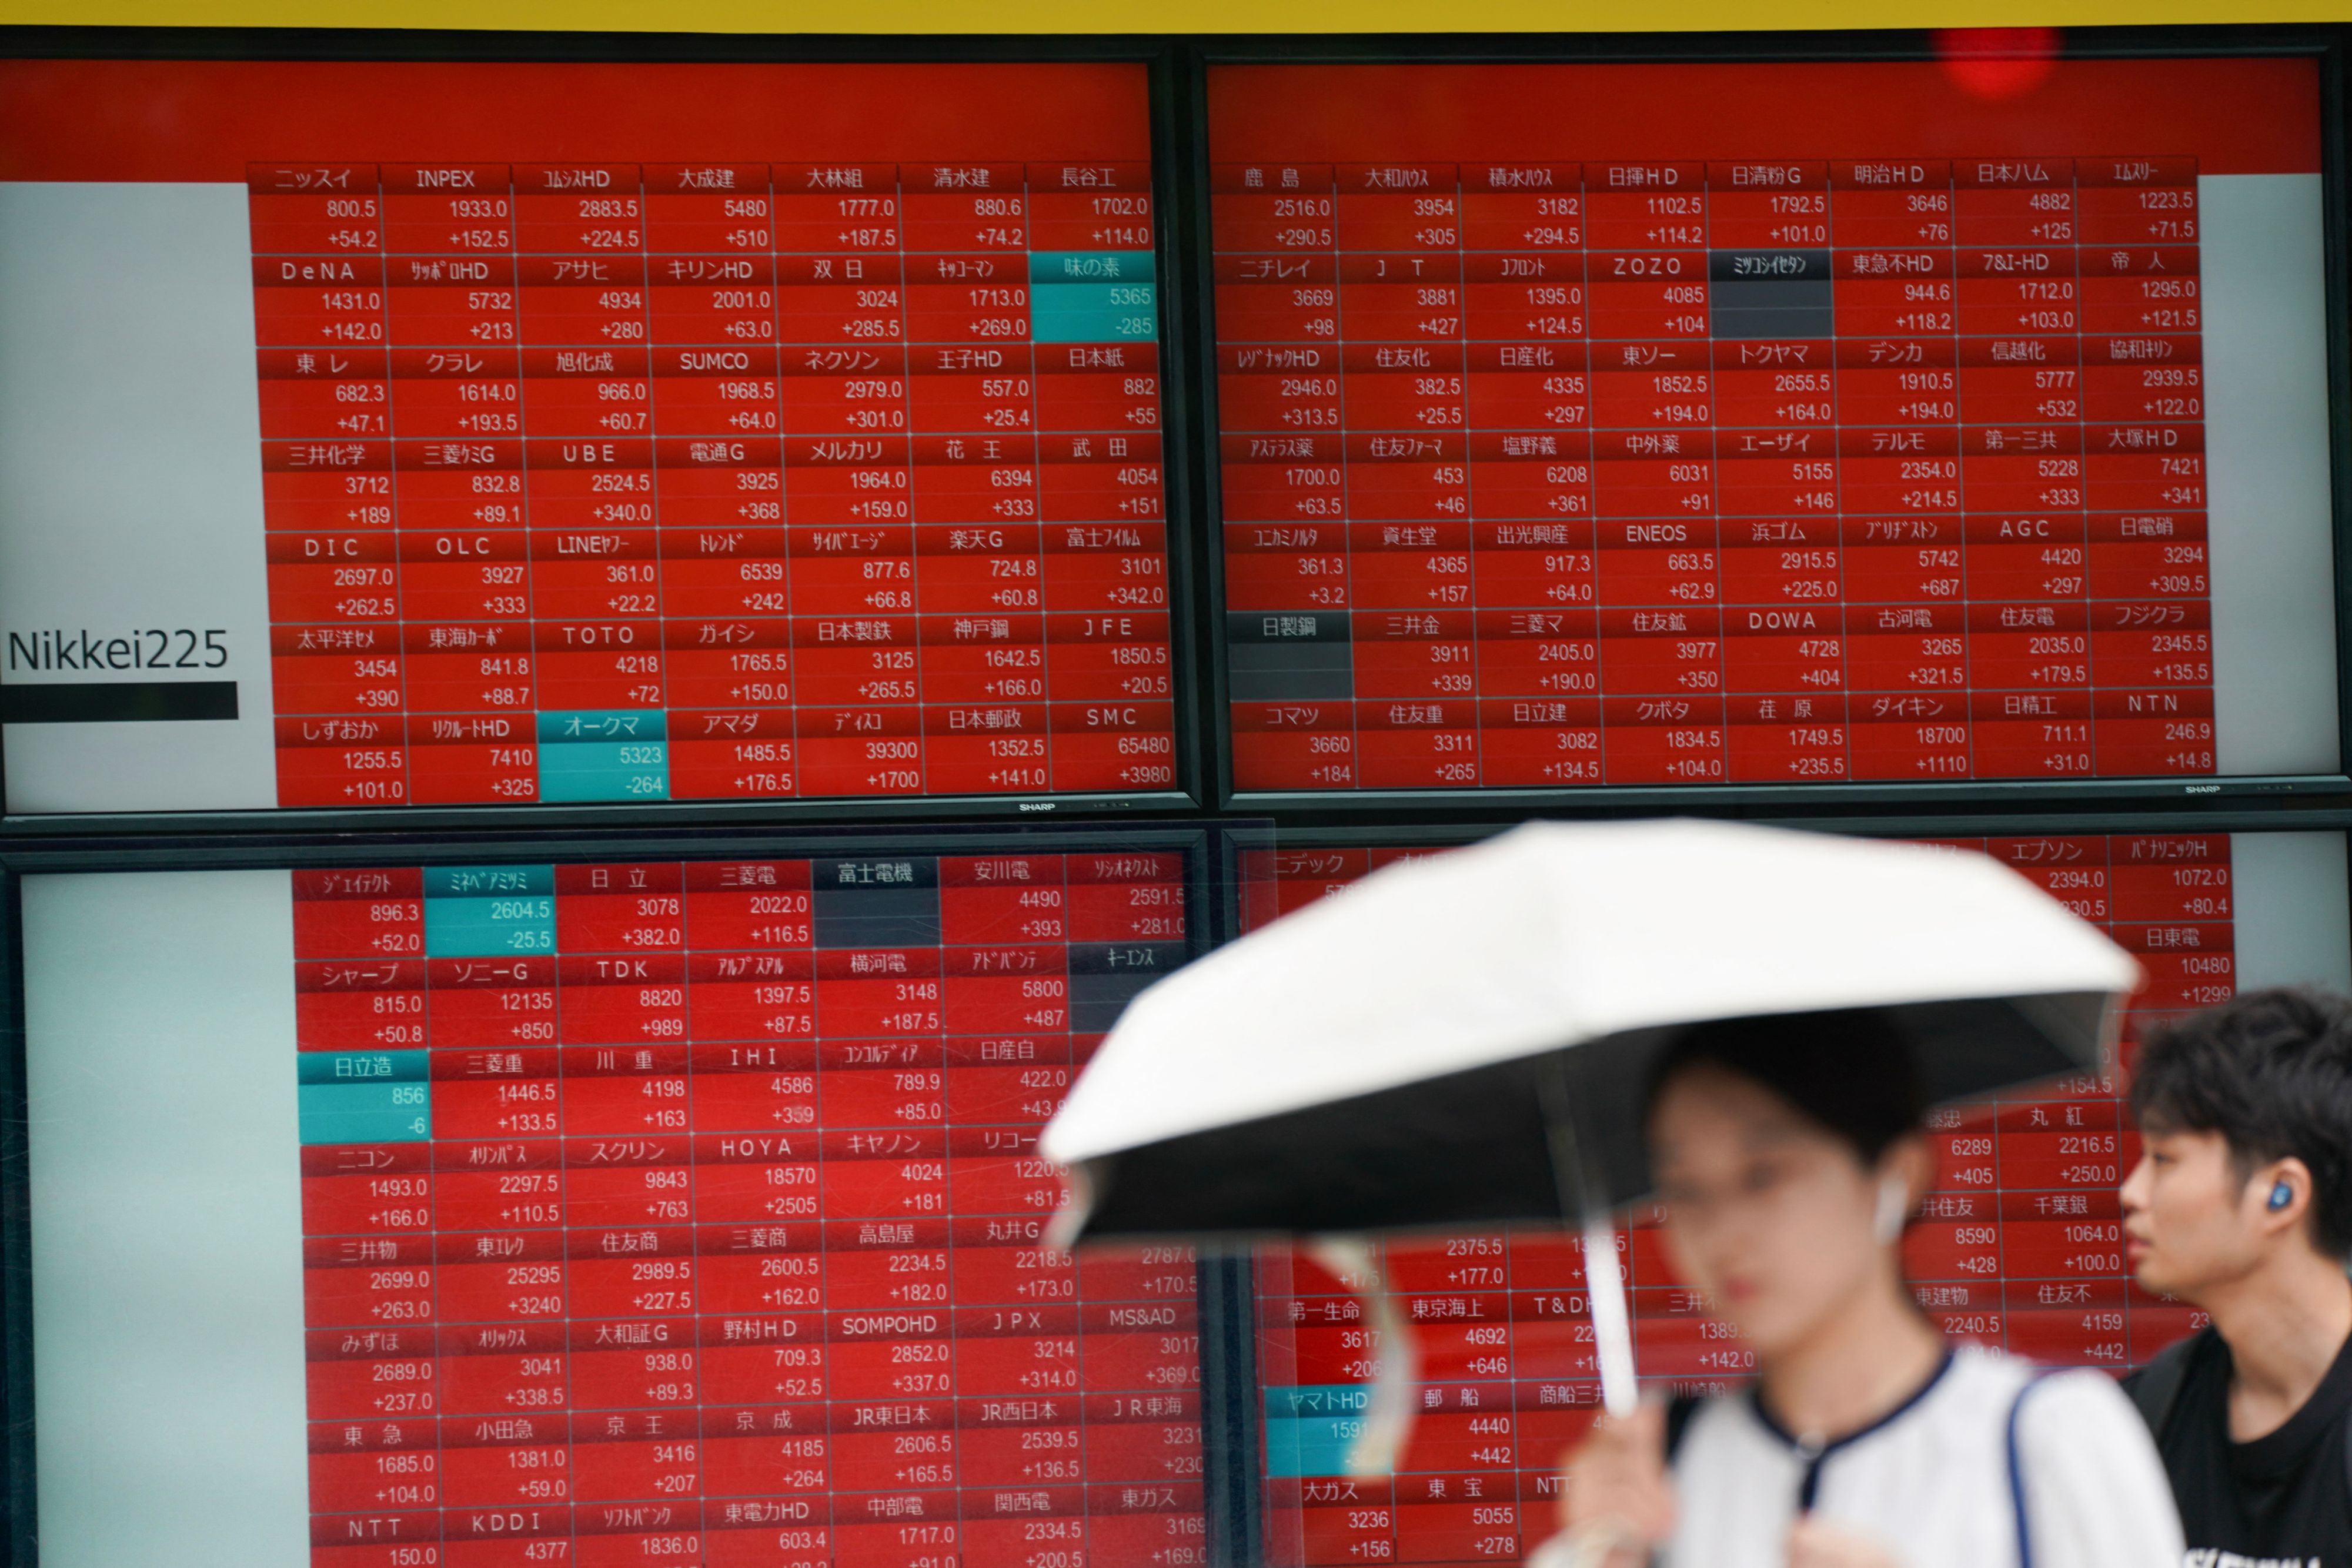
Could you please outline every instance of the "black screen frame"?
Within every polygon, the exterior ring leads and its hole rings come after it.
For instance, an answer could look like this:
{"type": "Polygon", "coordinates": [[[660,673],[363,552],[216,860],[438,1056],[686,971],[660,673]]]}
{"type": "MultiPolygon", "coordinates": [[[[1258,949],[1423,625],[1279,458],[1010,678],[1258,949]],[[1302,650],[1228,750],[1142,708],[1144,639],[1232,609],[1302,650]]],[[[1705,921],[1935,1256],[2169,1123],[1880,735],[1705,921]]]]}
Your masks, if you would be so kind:
{"type": "Polygon", "coordinates": [[[1148,68],[1161,287],[1162,398],[1177,759],[1175,789],[1129,793],[857,797],[628,804],[258,809],[248,810],[0,815],[0,841],[64,831],[104,834],[370,830],[531,831],[633,820],[673,828],[723,823],[1236,811],[1342,820],[1405,815],[1613,814],[1664,809],[1824,815],[1873,808],[1914,814],[1981,802],[2025,811],[2046,800],[2076,810],[2219,797],[2230,801],[2352,798],[2352,443],[2343,414],[2352,404],[2352,225],[2347,225],[2346,71],[2352,26],[2077,28],[2065,36],[2068,55],[2120,58],[2212,55],[2308,57],[2320,67],[2339,765],[2336,773],[2159,779],[1988,779],[1934,783],[1610,785],[1544,789],[1241,790],[1234,788],[1226,681],[1223,529],[1214,446],[1217,433],[1205,94],[1208,70],[1227,64],[1916,60],[1934,56],[1934,35],[1916,30],[1739,34],[1234,36],[719,37],[706,35],[205,28],[0,27],[0,58],[807,62],[1134,60],[1148,68]]]}
{"type": "MultiPolygon", "coordinates": [[[[0,27],[0,58],[927,62],[1137,59],[1149,70],[1159,261],[1178,788],[1131,796],[973,796],[607,805],[15,815],[0,820],[0,1293],[10,1562],[37,1562],[20,879],[45,872],[155,871],[557,859],[850,852],[871,848],[932,854],[1184,841],[1197,953],[1242,934],[1238,853],[1244,848],[1471,842],[1529,817],[1624,817],[1670,810],[1880,836],[2352,831],[2352,767],[2333,774],[2195,779],[1971,780],[1965,783],[1235,792],[1227,718],[1207,186],[1206,70],[1224,63],[1920,59],[1934,48],[1927,32],[1437,36],[794,37],[641,34],[0,27]]],[[[2352,758],[2352,301],[2348,303],[2347,65],[2352,26],[2079,29],[2067,34],[2069,51],[2110,57],[2283,53],[2320,61],[2339,747],[2352,758]]],[[[1203,1258],[1200,1282],[1212,1561],[1222,1568],[1264,1563],[1251,1265],[1246,1253],[1203,1258]]]]}
{"type": "MultiPolygon", "coordinates": [[[[0,842],[0,1331],[5,1331],[5,1479],[9,1562],[28,1565],[39,1561],[32,1312],[33,1270],[27,1124],[22,888],[28,874],[278,869],[341,866],[877,853],[1074,852],[1118,849],[1170,850],[1185,855],[1190,951],[1195,957],[1246,933],[1248,883],[1241,856],[1265,849],[1456,846],[1485,840],[1512,824],[1491,817],[1435,818],[1394,814],[1378,821],[1280,823],[1266,818],[785,826],[763,830],[580,830],[531,834],[420,835],[404,832],[155,837],[136,843],[64,834],[0,842]]],[[[1261,1568],[1265,1561],[1254,1265],[1247,1249],[1202,1249],[1196,1288],[1203,1371],[1202,1396],[1209,1560],[1217,1568],[1261,1568]]],[[[1979,811],[1927,815],[1758,819],[1792,827],[1876,837],[1966,837],[2050,833],[2199,833],[2326,831],[2346,832],[2347,880],[2352,880],[2352,805],[2314,806],[2299,810],[2039,811],[2024,816],[1979,811]]]]}
{"type": "MultiPolygon", "coordinates": [[[[635,821],[667,827],[777,821],[807,822],[1150,814],[1194,810],[1212,803],[1211,728],[1202,701],[1213,652],[1200,634],[1202,561],[1194,548],[1199,444],[1192,423],[1199,402],[1189,378],[1193,294],[1185,260],[1192,249],[1181,226],[1190,212],[1173,177],[1189,128],[1176,47],[1169,39],[1139,35],[902,37],[418,31],[383,29],[0,26],[0,59],[465,63],[735,63],[893,64],[1135,63],[1146,70],[1159,277],[1162,479],[1167,525],[1175,783],[1167,789],[1128,791],[829,797],[570,804],[260,808],[247,810],[0,814],[0,840],[57,832],[131,833],[392,828],[427,832],[491,829],[515,832],[635,821]]],[[[0,741],[0,800],[5,800],[5,748],[0,741]]]]}
{"type": "MultiPolygon", "coordinates": [[[[39,1559],[33,1305],[34,1254],[29,1166],[23,891],[27,875],[310,869],[381,865],[805,857],[893,853],[929,855],[1158,852],[1183,856],[1188,962],[1238,935],[1222,924],[1222,913],[1235,903],[1216,883],[1228,862],[1213,825],[1196,819],[1118,821],[825,825],[656,832],[611,830],[432,838],[400,832],[224,838],[192,834],[136,843],[63,836],[0,843],[0,1441],[5,1450],[0,1482],[7,1562],[31,1568],[39,1559]]],[[[1254,1447],[1236,1448],[1242,1430],[1234,1413],[1247,1407],[1249,1367],[1226,1353],[1247,1335],[1236,1320],[1246,1260],[1204,1247],[1197,1264],[1194,1299],[1200,1319],[1204,1502],[1212,1562],[1232,1563],[1239,1500],[1254,1493],[1254,1447]]]]}
{"type": "MultiPolygon", "coordinates": [[[[2338,740],[2337,770],[2318,774],[1803,784],[1602,785],[1548,788],[1239,789],[1234,780],[1230,721],[1217,733],[1217,802],[1230,810],[1360,816],[1373,813],[1546,813],[1793,809],[1807,815],[1879,806],[1915,814],[1954,809],[1974,800],[1997,800],[2024,809],[2045,801],[2084,810],[2127,801],[2332,796],[2352,792],[2352,444],[2344,426],[2352,402],[2352,309],[2347,309],[2346,64],[2352,27],[2250,26],[2068,29],[2062,57],[2290,57],[2314,59],[2321,75],[2321,144],[2338,740]]],[[[1194,277],[1211,277],[1209,72],[1225,65],[1768,63],[1916,61],[1937,57],[1934,34],[1888,30],[1737,34],[1228,37],[1199,40],[1187,50],[1194,136],[1188,149],[1194,277]]],[[[1229,716],[1222,502],[1215,454],[1218,435],[1214,298],[1203,298],[1194,314],[1199,437],[1203,454],[1202,555],[1217,653],[1208,707],[1229,716]]]]}
{"type": "MultiPolygon", "coordinates": [[[[1960,811],[1901,817],[1791,818],[1756,817],[1758,822],[1814,831],[1884,839],[1990,838],[2047,835],[2226,834],[2273,831],[2335,831],[2344,833],[2342,853],[2347,885],[2352,885],[2352,806],[2323,809],[2273,810],[2034,812],[2017,816],[1960,811]]],[[[1245,902],[1255,877],[1243,872],[1242,856],[1291,849],[1465,848],[1489,839],[1517,824],[1487,818],[1405,818],[1393,814],[1380,821],[1322,821],[1307,826],[1230,822],[1220,835],[1224,863],[1217,880],[1228,901],[1220,915],[1221,928],[1243,936],[1255,928],[1245,902]]],[[[1256,1381],[1260,1304],[1255,1253],[1237,1250],[1228,1262],[1230,1303],[1219,1311],[1234,1326],[1221,1352],[1231,1385],[1241,1391],[1241,1406],[1225,1413],[1235,1469],[1249,1479],[1225,1534],[1249,1542],[1247,1557],[1214,1560],[1218,1568],[1265,1568],[1267,1510],[1261,1449],[1265,1417],[1262,1388],[1256,1381]]],[[[1521,1518],[1522,1543],[1541,1538],[1549,1526],[1521,1518]]]]}

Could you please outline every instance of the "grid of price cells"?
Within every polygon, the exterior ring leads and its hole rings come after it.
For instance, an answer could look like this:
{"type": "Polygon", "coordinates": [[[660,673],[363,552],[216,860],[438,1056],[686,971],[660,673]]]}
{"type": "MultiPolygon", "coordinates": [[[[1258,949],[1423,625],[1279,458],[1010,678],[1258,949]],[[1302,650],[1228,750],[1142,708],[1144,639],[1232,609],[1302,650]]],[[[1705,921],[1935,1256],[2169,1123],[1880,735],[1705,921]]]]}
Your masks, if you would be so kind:
{"type": "Polygon", "coordinates": [[[1121,791],[1174,785],[1152,195],[1145,162],[1008,163],[950,156],[931,163],[255,164],[250,181],[280,805],[341,806],[1121,791]]]}
{"type": "Polygon", "coordinates": [[[1145,853],[413,868],[294,873],[313,1561],[320,1568],[457,1564],[790,1565],[796,1568],[1065,1568],[1085,1561],[1186,1568],[1202,1561],[1195,1267],[1187,1249],[1072,1257],[1041,1246],[1062,1187],[1035,1135],[1128,998],[1187,952],[1181,859],[1145,853]]]}
{"type": "Polygon", "coordinates": [[[1895,81],[1843,82],[1843,126],[1798,156],[1703,107],[1668,120],[1607,68],[1545,89],[1507,66],[1431,72],[1228,70],[1212,82],[1213,287],[1234,784],[1244,791],[1822,783],[2210,774],[2215,768],[2206,478],[2200,162],[2190,156],[1971,155],[1909,141],[1895,81]],[[1546,133],[1557,91],[1622,108],[1623,123],[1546,133]]]}

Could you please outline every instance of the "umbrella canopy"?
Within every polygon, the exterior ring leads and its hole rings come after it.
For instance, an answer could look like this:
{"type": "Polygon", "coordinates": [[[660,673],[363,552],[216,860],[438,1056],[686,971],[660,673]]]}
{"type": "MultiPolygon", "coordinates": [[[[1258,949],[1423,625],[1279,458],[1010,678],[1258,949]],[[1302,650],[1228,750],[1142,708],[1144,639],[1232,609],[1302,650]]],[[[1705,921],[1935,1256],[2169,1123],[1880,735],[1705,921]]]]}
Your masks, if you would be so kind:
{"type": "Polygon", "coordinates": [[[2126,952],[2025,879],[1982,854],[1735,824],[1667,821],[1528,825],[1476,847],[1395,865],[1209,956],[1138,996],[1043,1134],[1042,1152],[1073,1168],[1073,1196],[1056,1228],[1060,1241],[1157,1235],[1313,1235],[1521,1220],[1572,1221],[1643,1196],[1650,1185],[1639,1126],[1650,1063],[1680,1027],[1705,1020],[1864,1007],[1885,1008],[1907,1041],[1930,1099],[1950,1101],[2096,1065],[2139,967],[2126,952]]]}

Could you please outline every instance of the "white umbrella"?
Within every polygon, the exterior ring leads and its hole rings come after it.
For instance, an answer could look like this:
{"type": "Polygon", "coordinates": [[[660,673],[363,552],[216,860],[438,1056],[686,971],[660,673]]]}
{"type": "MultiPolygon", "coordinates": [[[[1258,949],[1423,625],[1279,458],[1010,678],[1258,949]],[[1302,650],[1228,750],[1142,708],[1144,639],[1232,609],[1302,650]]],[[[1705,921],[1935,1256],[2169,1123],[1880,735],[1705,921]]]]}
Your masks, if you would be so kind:
{"type": "Polygon", "coordinates": [[[1930,1099],[1948,1101],[2097,1065],[2140,972],[2130,956],[2021,876],[1978,853],[1698,821],[1528,825],[1476,847],[1396,864],[1213,953],[1138,995],[1043,1134],[1043,1153],[1072,1168],[1072,1197],[1056,1222],[1060,1241],[1152,1236],[1328,1237],[1511,1220],[1581,1222],[1604,1397],[1612,1412],[1633,1405],[1633,1361],[1610,1211],[1649,1188],[1639,1126],[1650,1064],[1679,1027],[1710,1019],[1882,1007],[1907,1041],[1930,1099]]]}

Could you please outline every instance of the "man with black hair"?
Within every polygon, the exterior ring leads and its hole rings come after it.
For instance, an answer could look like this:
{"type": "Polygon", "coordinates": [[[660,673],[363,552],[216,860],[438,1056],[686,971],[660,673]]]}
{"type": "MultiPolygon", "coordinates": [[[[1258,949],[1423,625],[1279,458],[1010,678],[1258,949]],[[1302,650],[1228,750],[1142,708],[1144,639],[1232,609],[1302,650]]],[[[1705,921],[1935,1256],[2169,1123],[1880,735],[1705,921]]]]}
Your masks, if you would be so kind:
{"type": "Polygon", "coordinates": [[[2153,1430],[2180,1511],[2189,1568],[2352,1568],[2352,1000],[2306,988],[2255,991],[2156,1031],[2142,1046],[2130,1092],[2144,1153],[2121,1189],[2126,1254],[2139,1285],[2201,1308],[2210,1325],[2166,1351],[2126,1384],[2153,1430]]]}

